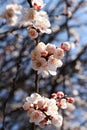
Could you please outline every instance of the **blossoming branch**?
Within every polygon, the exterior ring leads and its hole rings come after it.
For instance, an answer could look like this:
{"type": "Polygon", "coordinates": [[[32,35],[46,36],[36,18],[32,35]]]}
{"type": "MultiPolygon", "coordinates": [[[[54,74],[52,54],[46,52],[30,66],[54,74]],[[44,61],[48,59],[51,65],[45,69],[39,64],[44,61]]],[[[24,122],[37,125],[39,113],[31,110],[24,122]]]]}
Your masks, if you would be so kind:
{"type": "MultiPolygon", "coordinates": [[[[68,103],[72,103],[73,102],[73,98],[65,96],[63,92],[59,92],[51,94],[51,98],[47,98],[43,96],[42,96],[36,92],[36,93],[31,94],[28,98],[27,96],[23,106],[24,110],[27,111],[27,115],[29,116],[30,120],[28,120],[32,123],[33,122],[43,128],[44,127],[47,125],[52,124],[57,127],[59,127],[62,125],[63,117],[59,113],[59,109],[66,109],[68,103]]],[[[33,0],[31,1],[30,1],[32,7],[23,9],[20,5],[15,4],[7,5],[5,10],[3,14],[0,17],[4,18],[9,25],[13,26],[18,25],[18,26],[27,25],[27,29],[26,27],[29,36],[32,40],[36,40],[41,34],[45,33],[49,34],[52,33],[51,28],[51,26],[47,12],[41,10],[45,5],[46,4],[42,1],[44,0],[33,0]]],[[[60,47],[58,47],[55,45],[53,45],[50,43],[45,44],[44,42],[40,41],[41,42],[37,42],[37,44],[33,50],[32,49],[31,56],[32,63],[31,67],[36,71],[39,76],[40,73],[43,77],[47,77],[49,74],[53,76],[57,75],[57,68],[60,68],[63,64],[62,60],[64,56],[65,52],[69,51],[71,47],[69,43],[70,42],[65,42],[61,43],[60,47]]]]}
{"type": "Polygon", "coordinates": [[[50,99],[40,95],[38,93],[34,93],[32,94],[28,97],[27,97],[25,102],[23,106],[24,110],[28,111],[27,112],[27,114],[30,118],[30,120],[28,120],[32,123],[33,122],[37,125],[38,125],[42,128],[43,128],[48,125],[51,124],[52,124],[57,127],[60,127],[62,124],[63,119],[61,115],[60,115],[58,111],[61,107],[61,109],[66,109],[68,104],[69,103],[73,103],[73,99],[74,98],[65,96],[63,92],[59,91],[60,92],[54,93],[52,94],[50,99]]]}

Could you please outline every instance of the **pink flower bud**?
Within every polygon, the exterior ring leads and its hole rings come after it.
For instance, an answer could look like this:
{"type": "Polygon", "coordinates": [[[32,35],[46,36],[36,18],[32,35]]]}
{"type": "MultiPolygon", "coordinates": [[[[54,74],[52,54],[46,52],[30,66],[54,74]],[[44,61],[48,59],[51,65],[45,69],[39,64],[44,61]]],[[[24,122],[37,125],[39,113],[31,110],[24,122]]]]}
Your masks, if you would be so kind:
{"type": "Polygon", "coordinates": [[[51,94],[51,98],[57,99],[55,98],[57,98],[57,94],[56,93],[52,93],[54,94],[51,94]]]}
{"type": "Polygon", "coordinates": [[[60,92],[57,92],[57,97],[60,98],[64,97],[64,93],[62,91],[58,91],[60,92]]]}
{"type": "Polygon", "coordinates": [[[73,103],[74,102],[74,98],[70,97],[68,98],[67,99],[68,103],[73,103]]]}
{"type": "Polygon", "coordinates": [[[61,48],[65,51],[69,51],[71,47],[69,42],[64,42],[61,44],[61,48]]]}
{"type": "Polygon", "coordinates": [[[32,0],[32,6],[37,10],[39,10],[44,7],[44,3],[43,0],[32,0]]]}
{"type": "Polygon", "coordinates": [[[38,3],[34,3],[34,5],[33,5],[36,10],[40,10],[41,8],[42,7],[36,4],[38,3]]]}

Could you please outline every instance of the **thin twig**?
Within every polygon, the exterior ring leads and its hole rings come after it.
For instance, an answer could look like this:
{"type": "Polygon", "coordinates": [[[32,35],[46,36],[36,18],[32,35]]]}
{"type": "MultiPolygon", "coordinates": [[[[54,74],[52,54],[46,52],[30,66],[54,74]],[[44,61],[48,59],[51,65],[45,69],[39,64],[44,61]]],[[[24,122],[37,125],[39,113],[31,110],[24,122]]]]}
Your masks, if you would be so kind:
{"type": "Polygon", "coordinates": [[[31,0],[27,0],[27,1],[29,4],[32,9],[32,5],[31,0]]]}
{"type": "Polygon", "coordinates": [[[35,75],[35,92],[38,93],[39,93],[38,82],[38,74],[36,70],[35,75]]]}

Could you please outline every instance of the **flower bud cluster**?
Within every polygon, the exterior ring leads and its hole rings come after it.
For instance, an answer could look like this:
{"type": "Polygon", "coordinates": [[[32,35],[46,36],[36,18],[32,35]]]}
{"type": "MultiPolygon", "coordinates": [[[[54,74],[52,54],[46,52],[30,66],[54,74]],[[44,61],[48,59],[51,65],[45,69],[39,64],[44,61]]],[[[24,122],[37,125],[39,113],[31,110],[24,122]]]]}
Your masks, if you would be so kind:
{"type": "Polygon", "coordinates": [[[58,111],[59,107],[61,108],[64,109],[66,108],[68,100],[66,99],[65,99],[64,93],[60,92],[56,92],[58,93],[55,93],[51,95],[52,97],[51,99],[47,98],[36,93],[31,94],[31,96],[27,97],[25,102],[23,106],[24,110],[26,110],[28,115],[30,119],[30,122],[34,122],[37,126],[38,125],[43,128],[44,127],[49,124],[53,124],[54,126],[59,127],[62,125],[63,118],[62,117],[59,113],[58,111]],[[61,107],[58,105],[58,102],[61,106],[61,107]],[[55,97],[56,95],[56,99],[55,97]],[[65,101],[66,100],[66,103],[65,101]]]}
{"type": "Polygon", "coordinates": [[[67,103],[73,103],[74,101],[75,100],[71,97],[68,97],[65,95],[64,94],[62,91],[59,91],[59,92],[51,94],[51,98],[54,98],[56,101],[56,105],[57,103],[58,108],[65,109],[67,108],[67,103]]]}
{"type": "Polygon", "coordinates": [[[43,77],[45,77],[49,75],[49,74],[53,75],[53,76],[57,74],[57,68],[61,67],[62,65],[63,64],[61,59],[64,57],[64,51],[68,51],[70,48],[70,46],[68,42],[65,42],[61,44],[61,47],[56,47],[56,46],[49,43],[46,45],[44,44],[46,43],[40,42],[31,53],[32,64],[32,68],[37,71],[38,71],[38,74],[42,74],[43,77]]]}

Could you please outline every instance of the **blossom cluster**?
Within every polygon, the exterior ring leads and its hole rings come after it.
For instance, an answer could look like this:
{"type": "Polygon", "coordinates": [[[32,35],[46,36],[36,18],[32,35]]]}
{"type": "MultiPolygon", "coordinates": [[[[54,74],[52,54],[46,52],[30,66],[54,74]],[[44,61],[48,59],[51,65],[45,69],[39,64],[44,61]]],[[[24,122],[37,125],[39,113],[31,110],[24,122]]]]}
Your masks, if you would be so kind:
{"type": "Polygon", "coordinates": [[[23,13],[24,13],[23,18],[23,23],[28,25],[28,33],[31,39],[34,39],[38,37],[38,35],[43,34],[41,33],[46,33],[50,34],[51,32],[50,26],[51,26],[47,13],[44,11],[38,11],[33,8],[31,8],[27,10],[25,9],[23,13]]]}
{"type": "Polygon", "coordinates": [[[61,67],[63,63],[62,64],[62,59],[64,55],[64,52],[69,50],[70,48],[70,44],[67,42],[62,43],[61,46],[62,47],[56,47],[56,46],[49,43],[46,45],[45,43],[41,42],[40,42],[31,53],[32,64],[32,68],[37,71],[38,71],[38,74],[42,74],[43,77],[45,77],[49,75],[49,74],[53,75],[53,76],[57,74],[57,68],[61,67]]]}
{"type": "Polygon", "coordinates": [[[21,14],[21,7],[22,9],[21,5],[13,4],[9,4],[11,5],[7,5],[5,10],[1,16],[3,18],[5,18],[7,23],[13,26],[17,24],[18,20],[18,15],[21,14]]]}
{"type": "Polygon", "coordinates": [[[34,39],[38,37],[38,35],[43,34],[41,33],[46,33],[50,34],[51,32],[51,28],[50,30],[51,25],[47,14],[45,11],[39,10],[43,8],[45,4],[44,5],[43,0],[33,0],[31,1],[32,7],[28,8],[22,8],[22,6],[21,5],[13,4],[7,5],[5,10],[1,16],[0,14],[0,17],[5,18],[7,23],[13,26],[16,25],[27,25],[27,27],[28,33],[31,39],[34,39]]]}
{"type": "Polygon", "coordinates": [[[24,110],[26,110],[31,122],[35,123],[35,124],[40,126],[42,128],[46,126],[47,125],[51,124],[57,127],[60,127],[62,124],[63,119],[61,115],[60,115],[58,111],[59,109],[60,108],[65,109],[67,108],[67,104],[68,102],[71,103],[73,102],[73,98],[67,98],[64,94],[63,92],[56,92],[58,93],[54,93],[52,94],[50,99],[40,95],[38,93],[34,93],[32,94],[28,97],[27,97],[25,102],[23,106],[24,110]]]}
{"type": "Polygon", "coordinates": [[[28,24],[29,25],[28,28],[28,33],[31,39],[36,39],[38,36],[39,35],[42,33],[46,33],[50,34],[51,32],[50,26],[51,28],[51,26],[47,12],[41,10],[39,10],[43,8],[45,4],[44,5],[43,0],[37,0],[39,1],[35,0],[32,0],[32,7],[29,9],[24,9],[23,11],[23,15],[22,19],[23,17],[23,22],[24,24],[28,24]]]}

